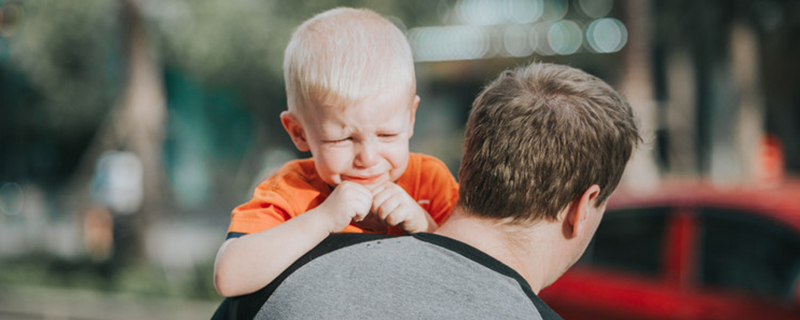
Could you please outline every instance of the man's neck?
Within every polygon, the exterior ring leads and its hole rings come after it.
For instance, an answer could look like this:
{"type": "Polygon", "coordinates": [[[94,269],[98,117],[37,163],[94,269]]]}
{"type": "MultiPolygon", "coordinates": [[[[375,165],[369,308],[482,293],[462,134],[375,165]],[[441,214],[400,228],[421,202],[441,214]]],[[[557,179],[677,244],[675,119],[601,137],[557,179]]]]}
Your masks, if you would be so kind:
{"type": "Polygon", "coordinates": [[[528,283],[536,294],[560,275],[557,245],[548,240],[554,237],[548,237],[548,229],[547,224],[538,224],[531,226],[516,226],[503,223],[490,219],[476,217],[464,213],[462,208],[457,207],[447,221],[440,226],[435,233],[466,243],[480,250],[517,271],[528,283]]]}

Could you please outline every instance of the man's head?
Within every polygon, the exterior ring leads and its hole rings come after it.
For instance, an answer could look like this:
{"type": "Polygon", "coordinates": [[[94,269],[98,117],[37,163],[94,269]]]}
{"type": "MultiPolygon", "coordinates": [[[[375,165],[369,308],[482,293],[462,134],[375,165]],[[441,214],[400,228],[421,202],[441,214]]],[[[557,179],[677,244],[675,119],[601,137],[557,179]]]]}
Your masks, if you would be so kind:
{"type": "Polygon", "coordinates": [[[601,80],[580,70],[564,66],[536,63],[531,65],[504,72],[500,77],[487,86],[475,101],[467,124],[464,155],[459,173],[460,186],[459,205],[471,215],[516,223],[534,223],[542,220],[555,221],[560,213],[592,188],[597,191],[589,199],[595,207],[602,207],[619,182],[627,162],[640,139],[631,108],[618,93],[601,80]]]}
{"type": "Polygon", "coordinates": [[[317,172],[326,183],[334,187],[346,179],[370,185],[397,180],[405,170],[408,160],[408,141],[412,135],[416,108],[420,99],[416,96],[413,56],[405,35],[392,23],[374,12],[364,9],[336,8],[319,14],[303,23],[294,33],[285,51],[284,70],[288,107],[288,111],[281,114],[282,123],[299,150],[312,152],[317,172]]]}

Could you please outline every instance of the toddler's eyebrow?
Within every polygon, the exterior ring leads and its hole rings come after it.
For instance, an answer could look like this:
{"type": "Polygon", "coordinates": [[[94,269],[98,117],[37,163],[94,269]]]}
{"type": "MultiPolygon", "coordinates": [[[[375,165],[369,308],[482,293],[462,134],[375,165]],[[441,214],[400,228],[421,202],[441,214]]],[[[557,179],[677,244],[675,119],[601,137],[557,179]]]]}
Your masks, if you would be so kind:
{"type": "Polygon", "coordinates": [[[324,134],[325,137],[331,139],[329,140],[334,140],[341,139],[349,137],[353,135],[355,130],[349,126],[335,126],[334,128],[327,130],[324,134]]]}

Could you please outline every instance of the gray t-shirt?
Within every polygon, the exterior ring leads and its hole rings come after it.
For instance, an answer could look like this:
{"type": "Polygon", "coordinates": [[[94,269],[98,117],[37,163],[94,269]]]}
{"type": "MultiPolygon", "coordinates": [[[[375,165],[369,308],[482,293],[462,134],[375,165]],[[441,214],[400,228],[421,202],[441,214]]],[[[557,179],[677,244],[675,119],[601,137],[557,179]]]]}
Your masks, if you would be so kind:
{"type": "MultiPolygon", "coordinates": [[[[256,293],[258,300],[248,296],[227,301],[236,312],[226,314],[251,320],[255,310],[255,319],[561,319],[538,298],[519,274],[497,260],[470,246],[452,239],[432,234],[421,233],[408,236],[398,237],[346,234],[332,236],[319,247],[300,260],[273,283],[256,293]]],[[[225,320],[225,301],[215,316],[225,320]]]]}

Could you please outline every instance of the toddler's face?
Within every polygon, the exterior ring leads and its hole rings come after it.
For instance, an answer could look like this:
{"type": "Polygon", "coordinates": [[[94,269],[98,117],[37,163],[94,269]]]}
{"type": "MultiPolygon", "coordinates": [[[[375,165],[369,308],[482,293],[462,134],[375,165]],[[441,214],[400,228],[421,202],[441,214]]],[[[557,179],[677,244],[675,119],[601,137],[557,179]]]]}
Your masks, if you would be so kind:
{"type": "Polygon", "coordinates": [[[375,96],[369,96],[349,106],[322,106],[304,117],[304,131],[309,148],[315,160],[316,169],[321,178],[331,186],[336,186],[346,180],[372,186],[389,181],[396,181],[404,172],[408,162],[409,140],[413,134],[414,117],[419,98],[411,93],[407,87],[387,91],[375,96]]]}

